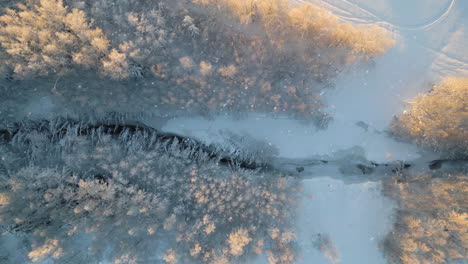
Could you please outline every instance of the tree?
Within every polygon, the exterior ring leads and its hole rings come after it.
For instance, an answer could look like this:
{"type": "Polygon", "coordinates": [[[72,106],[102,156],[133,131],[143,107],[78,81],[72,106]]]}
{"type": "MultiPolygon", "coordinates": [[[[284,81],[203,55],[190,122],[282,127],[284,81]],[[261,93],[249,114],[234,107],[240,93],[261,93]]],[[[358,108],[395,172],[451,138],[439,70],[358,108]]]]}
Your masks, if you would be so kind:
{"type": "Polygon", "coordinates": [[[384,243],[384,249],[391,264],[438,263],[448,263],[459,264],[466,263],[466,254],[468,247],[468,219],[466,198],[468,194],[468,178],[466,173],[454,172],[455,173],[427,174],[409,174],[402,177],[392,177],[384,182],[385,193],[397,202],[396,221],[394,228],[387,236],[384,243]]]}
{"type": "Polygon", "coordinates": [[[2,163],[6,170],[0,170],[0,230],[23,237],[29,259],[35,261],[53,258],[61,262],[78,262],[76,258],[91,258],[93,262],[113,259],[115,263],[130,263],[149,262],[159,250],[165,251],[163,258],[167,263],[174,263],[185,258],[194,263],[237,263],[262,253],[261,249],[253,252],[252,247],[261,247],[274,252],[287,260],[281,263],[293,263],[295,256],[292,249],[295,243],[295,235],[289,231],[297,200],[298,181],[278,171],[271,170],[264,172],[221,162],[226,156],[218,155],[214,146],[206,148],[193,141],[180,142],[177,138],[170,142],[169,137],[159,136],[144,128],[136,129],[132,126],[119,132],[107,125],[85,129],[88,124],[57,121],[49,123],[45,122],[22,124],[20,130],[11,131],[15,140],[1,139],[0,149],[6,158],[2,163]],[[273,239],[267,232],[271,229],[279,230],[273,239]],[[82,254],[76,254],[78,245],[85,247],[82,254]]]}
{"type": "Polygon", "coordinates": [[[285,43],[294,40],[305,40],[309,41],[309,45],[318,45],[325,47],[345,48],[351,50],[353,55],[362,56],[368,59],[382,54],[396,43],[390,38],[388,31],[376,25],[368,26],[355,26],[351,24],[339,22],[338,17],[334,15],[325,9],[309,2],[305,2],[299,5],[294,5],[285,0],[250,0],[246,1],[226,0],[192,0],[193,2],[204,5],[210,5],[222,9],[226,9],[243,24],[260,24],[267,32],[272,41],[285,43]],[[291,38],[291,33],[295,36],[291,38]]]}
{"type": "Polygon", "coordinates": [[[468,156],[468,78],[445,77],[440,84],[434,85],[431,91],[426,94],[419,95],[414,100],[410,102],[410,108],[394,119],[390,127],[391,132],[399,137],[413,141],[420,145],[424,146],[443,153],[450,157],[458,157],[463,158],[468,156]]]}
{"type": "Polygon", "coordinates": [[[115,78],[126,77],[121,73],[127,71],[127,65],[121,62],[121,57],[114,50],[110,51],[109,41],[100,28],[93,28],[88,21],[84,12],[75,8],[69,11],[63,4],[62,0],[29,0],[27,4],[17,4],[17,10],[7,9],[6,14],[0,17],[0,44],[4,51],[4,59],[11,68],[16,77],[23,78],[54,73],[61,75],[71,71],[76,65],[85,68],[100,68],[103,63],[103,74],[115,78]]]}

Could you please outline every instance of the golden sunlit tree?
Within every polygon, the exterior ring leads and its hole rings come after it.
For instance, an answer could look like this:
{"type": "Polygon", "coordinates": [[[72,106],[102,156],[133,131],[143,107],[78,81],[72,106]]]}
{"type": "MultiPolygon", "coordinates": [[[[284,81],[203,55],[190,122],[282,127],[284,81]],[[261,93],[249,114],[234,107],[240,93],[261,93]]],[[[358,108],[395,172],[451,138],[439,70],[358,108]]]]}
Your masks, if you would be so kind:
{"type": "Polygon", "coordinates": [[[249,24],[258,23],[264,28],[273,41],[280,44],[292,40],[285,35],[292,34],[296,36],[293,39],[309,41],[309,45],[318,45],[325,48],[336,47],[350,49],[353,55],[359,55],[369,58],[380,55],[385,52],[394,45],[394,40],[391,39],[388,31],[375,25],[367,26],[355,26],[349,23],[341,23],[338,18],[327,10],[314,4],[306,2],[299,5],[293,4],[286,0],[248,0],[244,1],[232,0],[192,0],[193,2],[204,5],[210,5],[222,9],[226,9],[243,24],[249,24]]]}
{"type": "Polygon", "coordinates": [[[428,93],[417,96],[414,100],[410,102],[410,108],[401,115],[395,118],[391,126],[391,131],[398,136],[412,140],[421,145],[426,146],[435,150],[445,152],[451,156],[466,157],[468,153],[468,78],[462,78],[446,77],[440,84],[434,85],[432,90],[428,93]]]}
{"type": "Polygon", "coordinates": [[[466,174],[454,173],[452,174],[433,175],[429,174],[406,175],[404,179],[389,179],[385,184],[385,193],[396,201],[399,207],[396,217],[396,223],[393,230],[388,235],[384,244],[384,248],[390,264],[425,264],[448,263],[459,264],[467,262],[468,238],[468,205],[466,201],[468,194],[468,178],[466,174]]]}
{"type": "Polygon", "coordinates": [[[0,17],[0,44],[4,51],[3,62],[10,66],[15,76],[21,78],[39,75],[46,75],[50,73],[63,74],[68,72],[76,66],[81,66],[85,68],[99,68],[103,74],[113,77],[126,77],[127,66],[121,59],[126,54],[120,54],[115,50],[110,50],[109,41],[100,29],[91,26],[83,11],[76,9],[68,10],[61,0],[30,0],[25,4],[18,4],[16,9],[7,9],[6,14],[0,17]]]}

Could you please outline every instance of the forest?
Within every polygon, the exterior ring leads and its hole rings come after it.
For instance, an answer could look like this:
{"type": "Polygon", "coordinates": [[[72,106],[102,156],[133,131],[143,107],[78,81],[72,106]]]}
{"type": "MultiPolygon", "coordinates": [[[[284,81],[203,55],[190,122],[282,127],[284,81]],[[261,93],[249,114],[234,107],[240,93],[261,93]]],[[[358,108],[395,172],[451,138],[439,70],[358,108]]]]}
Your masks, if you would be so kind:
{"type": "MultiPolygon", "coordinates": [[[[370,0],[319,0],[303,1],[277,0],[7,0],[0,2],[0,234],[0,263],[202,263],[217,264],[240,263],[382,263],[393,264],[466,263],[468,254],[468,67],[466,19],[468,4],[460,0],[429,1],[434,9],[441,7],[441,16],[423,25],[413,26],[395,22],[404,5],[379,7],[370,0]]],[[[416,6],[410,17],[415,19],[430,11],[416,6]]],[[[397,5],[398,0],[380,1],[397,5]]]]}

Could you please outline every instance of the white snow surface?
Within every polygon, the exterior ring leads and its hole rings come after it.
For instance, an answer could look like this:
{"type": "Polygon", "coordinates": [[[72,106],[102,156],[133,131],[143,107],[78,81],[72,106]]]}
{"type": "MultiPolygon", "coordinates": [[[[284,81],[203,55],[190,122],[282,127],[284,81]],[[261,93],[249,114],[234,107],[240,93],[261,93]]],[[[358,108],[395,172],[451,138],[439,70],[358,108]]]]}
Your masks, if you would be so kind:
{"type": "MultiPolygon", "coordinates": [[[[380,182],[367,182],[359,184],[344,184],[342,181],[325,177],[308,179],[303,181],[305,198],[302,202],[298,211],[297,226],[298,241],[301,251],[301,255],[298,264],[328,264],[334,262],[313,245],[319,235],[328,236],[336,247],[337,258],[335,263],[350,264],[386,264],[378,245],[393,226],[392,213],[395,205],[385,197],[381,197],[380,182]]],[[[268,263],[264,257],[259,257],[255,264],[264,264],[268,263]]]]}
{"type": "Polygon", "coordinates": [[[378,244],[392,227],[392,219],[393,203],[386,198],[381,196],[380,183],[374,182],[367,182],[359,184],[345,184],[341,181],[324,177],[304,181],[304,190],[306,198],[302,202],[298,217],[298,237],[302,252],[301,264],[312,263],[322,264],[330,263],[330,259],[313,247],[314,238],[319,234],[329,236],[335,245],[341,263],[365,263],[382,264],[386,263],[379,248],[378,244]]]}

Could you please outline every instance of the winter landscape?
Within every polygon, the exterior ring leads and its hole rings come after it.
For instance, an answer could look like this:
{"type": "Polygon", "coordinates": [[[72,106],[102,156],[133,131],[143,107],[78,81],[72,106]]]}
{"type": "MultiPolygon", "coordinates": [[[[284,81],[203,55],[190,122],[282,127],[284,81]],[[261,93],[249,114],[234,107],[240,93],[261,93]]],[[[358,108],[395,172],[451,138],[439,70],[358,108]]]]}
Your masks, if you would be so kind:
{"type": "Polygon", "coordinates": [[[468,263],[468,26],[468,2],[461,0],[315,0],[301,1],[279,0],[4,0],[0,2],[0,252],[0,263],[200,263],[221,264],[234,263],[459,264],[468,263]]]}

